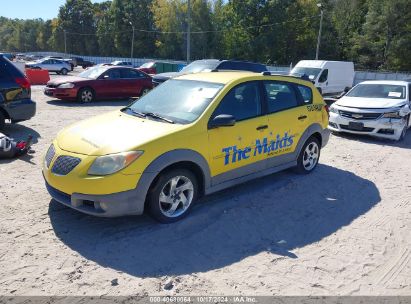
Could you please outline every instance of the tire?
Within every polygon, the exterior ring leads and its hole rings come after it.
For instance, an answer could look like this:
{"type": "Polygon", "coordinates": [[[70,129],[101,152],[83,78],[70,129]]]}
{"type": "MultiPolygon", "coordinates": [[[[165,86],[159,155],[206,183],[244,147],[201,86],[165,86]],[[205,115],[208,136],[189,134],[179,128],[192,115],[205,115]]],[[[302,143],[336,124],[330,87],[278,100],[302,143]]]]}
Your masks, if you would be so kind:
{"type": "Polygon", "coordinates": [[[162,172],[157,181],[150,191],[148,197],[148,209],[151,216],[161,223],[172,223],[180,220],[188,214],[197,198],[199,190],[197,178],[195,176],[191,171],[184,169],[174,169],[163,173],[162,172]],[[175,190],[172,192],[173,186],[175,190]]]}
{"type": "Polygon", "coordinates": [[[79,102],[84,103],[89,103],[93,101],[94,101],[95,97],[94,91],[90,88],[86,87],[79,90],[77,98],[79,102]]]}
{"type": "Polygon", "coordinates": [[[66,68],[62,68],[60,71],[61,74],[63,75],[67,75],[68,71],[66,68]]]}
{"type": "Polygon", "coordinates": [[[0,130],[2,130],[5,128],[6,120],[5,122],[6,118],[5,116],[0,110],[0,130]]]}
{"type": "Polygon", "coordinates": [[[317,165],[319,160],[321,147],[318,139],[312,136],[306,142],[301,150],[299,155],[297,161],[296,171],[301,174],[307,174],[311,172],[315,169],[317,165]]]}
{"type": "Polygon", "coordinates": [[[85,69],[88,67],[85,65],[83,65],[82,68],[85,69]]]}
{"type": "Polygon", "coordinates": [[[140,96],[141,97],[147,94],[147,93],[151,90],[147,88],[143,88],[141,91],[140,96]]]}
{"type": "Polygon", "coordinates": [[[406,122],[403,129],[401,134],[398,140],[399,141],[401,141],[405,139],[407,132],[409,124],[410,116],[411,115],[408,115],[406,121],[406,122]]]}

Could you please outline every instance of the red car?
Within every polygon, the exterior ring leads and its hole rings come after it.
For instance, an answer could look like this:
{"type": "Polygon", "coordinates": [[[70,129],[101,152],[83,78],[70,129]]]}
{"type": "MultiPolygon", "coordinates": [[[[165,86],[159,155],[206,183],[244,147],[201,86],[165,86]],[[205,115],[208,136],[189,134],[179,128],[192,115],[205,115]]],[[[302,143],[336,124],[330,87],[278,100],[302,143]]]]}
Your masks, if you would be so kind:
{"type": "Polygon", "coordinates": [[[156,68],[156,62],[149,62],[145,63],[138,68],[139,70],[144,72],[148,74],[155,74],[157,73],[156,68]]]}
{"type": "Polygon", "coordinates": [[[88,69],[77,76],[62,77],[49,81],[44,90],[45,95],[64,100],[77,100],[84,103],[99,99],[121,99],[140,96],[148,92],[152,87],[152,81],[151,77],[143,72],[133,68],[123,67],[103,66],[99,66],[88,69]]]}

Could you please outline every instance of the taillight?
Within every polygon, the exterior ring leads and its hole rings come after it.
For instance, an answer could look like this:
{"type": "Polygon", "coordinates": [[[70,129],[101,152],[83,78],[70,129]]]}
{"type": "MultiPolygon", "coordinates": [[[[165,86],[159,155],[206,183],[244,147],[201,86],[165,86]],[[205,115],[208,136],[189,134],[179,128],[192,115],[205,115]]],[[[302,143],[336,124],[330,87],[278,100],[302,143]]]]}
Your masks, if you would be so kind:
{"type": "Polygon", "coordinates": [[[21,86],[19,87],[26,89],[30,89],[30,83],[27,78],[23,77],[17,77],[16,79],[15,77],[15,82],[19,85],[21,86]]]}

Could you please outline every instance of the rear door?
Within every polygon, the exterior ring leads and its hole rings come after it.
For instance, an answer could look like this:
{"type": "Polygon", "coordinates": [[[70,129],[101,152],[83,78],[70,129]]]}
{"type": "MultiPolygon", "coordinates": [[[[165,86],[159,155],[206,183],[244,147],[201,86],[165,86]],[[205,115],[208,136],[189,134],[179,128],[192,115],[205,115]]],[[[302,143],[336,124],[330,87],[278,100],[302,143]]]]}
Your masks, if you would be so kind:
{"type": "Polygon", "coordinates": [[[122,68],[121,71],[122,79],[124,82],[125,91],[127,96],[125,97],[135,97],[140,96],[142,91],[145,87],[145,83],[146,75],[141,72],[137,70],[129,68],[122,68]]]}
{"type": "Polygon", "coordinates": [[[299,141],[302,135],[309,125],[311,116],[306,106],[312,102],[312,92],[310,87],[311,97],[309,92],[305,92],[307,102],[305,103],[297,86],[291,82],[275,81],[264,81],[264,87],[266,95],[268,116],[269,134],[268,144],[270,148],[269,158],[267,163],[268,167],[274,167],[294,160],[295,156],[294,152],[299,141]]]}

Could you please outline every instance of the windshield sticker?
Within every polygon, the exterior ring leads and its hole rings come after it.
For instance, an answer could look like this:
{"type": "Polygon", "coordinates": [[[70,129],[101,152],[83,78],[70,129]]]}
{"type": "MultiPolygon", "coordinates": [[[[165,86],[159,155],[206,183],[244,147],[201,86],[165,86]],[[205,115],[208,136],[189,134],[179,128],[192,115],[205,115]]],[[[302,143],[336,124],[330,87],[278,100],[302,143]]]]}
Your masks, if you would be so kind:
{"type": "Polygon", "coordinates": [[[294,137],[297,135],[289,135],[286,131],[283,137],[279,134],[277,134],[275,140],[272,139],[270,141],[266,136],[262,140],[256,139],[254,147],[248,146],[244,148],[240,149],[236,145],[223,148],[222,151],[224,154],[224,165],[226,165],[247,159],[257,156],[261,154],[265,154],[268,156],[272,156],[281,153],[285,152],[290,151],[294,143],[294,137]]]}
{"type": "Polygon", "coordinates": [[[402,93],[400,92],[389,92],[388,95],[388,97],[401,97],[402,93]]]}

